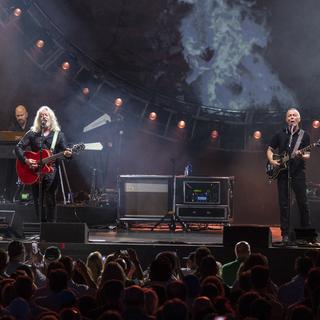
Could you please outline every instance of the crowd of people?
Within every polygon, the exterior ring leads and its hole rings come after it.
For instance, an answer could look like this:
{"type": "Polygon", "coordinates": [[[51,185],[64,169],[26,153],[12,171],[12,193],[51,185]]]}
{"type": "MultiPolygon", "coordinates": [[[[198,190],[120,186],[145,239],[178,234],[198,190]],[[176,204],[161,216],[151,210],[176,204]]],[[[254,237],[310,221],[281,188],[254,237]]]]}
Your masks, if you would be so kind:
{"type": "Polygon", "coordinates": [[[270,267],[267,257],[260,253],[252,253],[249,243],[242,241],[235,245],[235,260],[223,263],[217,261],[209,247],[201,246],[189,254],[186,265],[182,269],[180,259],[174,251],[159,252],[153,259],[150,265],[144,271],[135,250],[131,249],[113,252],[104,257],[98,250],[90,253],[84,261],[74,259],[55,246],[48,247],[42,254],[36,246],[30,246],[30,251],[22,241],[13,240],[8,246],[7,250],[0,249],[0,319],[62,319],[141,320],[155,319],[159,320],[260,319],[319,319],[320,315],[319,301],[320,297],[320,253],[313,249],[296,258],[294,268],[296,274],[289,283],[276,284],[270,276],[270,267]]]}

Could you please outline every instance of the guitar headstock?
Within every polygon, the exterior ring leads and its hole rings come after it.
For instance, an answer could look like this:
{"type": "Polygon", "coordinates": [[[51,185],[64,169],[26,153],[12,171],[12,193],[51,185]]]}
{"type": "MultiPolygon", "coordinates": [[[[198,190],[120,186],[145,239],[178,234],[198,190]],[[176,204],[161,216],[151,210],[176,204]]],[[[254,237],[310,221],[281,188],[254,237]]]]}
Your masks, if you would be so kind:
{"type": "Polygon", "coordinates": [[[85,150],[85,146],[82,142],[81,144],[75,144],[72,148],[72,152],[75,153],[79,153],[81,151],[85,150]]]}

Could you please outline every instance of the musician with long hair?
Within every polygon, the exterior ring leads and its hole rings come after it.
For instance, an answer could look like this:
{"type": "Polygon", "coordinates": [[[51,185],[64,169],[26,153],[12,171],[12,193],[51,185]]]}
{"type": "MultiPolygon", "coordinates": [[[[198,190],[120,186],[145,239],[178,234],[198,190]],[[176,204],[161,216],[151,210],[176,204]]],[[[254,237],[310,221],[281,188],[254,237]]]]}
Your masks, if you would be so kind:
{"type": "Polygon", "coordinates": [[[267,150],[267,157],[270,164],[276,168],[280,169],[277,177],[278,197],[280,212],[280,224],[282,239],[283,243],[288,243],[290,234],[290,224],[289,185],[288,181],[290,175],[290,187],[293,191],[295,195],[300,215],[300,221],[301,227],[306,228],[310,227],[310,217],[306,191],[306,184],[305,163],[310,157],[310,152],[304,151],[300,151],[310,145],[310,138],[309,134],[300,128],[301,117],[299,111],[295,108],[289,108],[286,114],[286,121],[287,125],[284,129],[273,136],[267,150]],[[279,155],[287,154],[290,159],[284,167],[282,160],[275,157],[276,150],[279,155]]]}
{"type": "MultiPolygon", "coordinates": [[[[72,156],[72,151],[67,148],[65,137],[60,127],[56,117],[52,109],[47,106],[43,106],[38,109],[32,128],[28,131],[17,145],[15,149],[16,155],[19,161],[20,161],[32,170],[36,171],[38,168],[39,161],[27,157],[25,151],[29,149],[34,152],[39,152],[44,149],[49,150],[53,154],[63,152],[63,155],[68,158],[72,156]]],[[[58,187],[59,179],[58,169],[59,161],[57,160],[52,165],[53,171],[45,174],[42,178],[42,205],[46,204],[46,211],[42,209],[41,212],[41,217],[39,217],[39,184],[36,183],[32,185],[32,190],[37,218],[43,222],[56,222],[57,215],[56,210],[56,192],[58,187]]]]}

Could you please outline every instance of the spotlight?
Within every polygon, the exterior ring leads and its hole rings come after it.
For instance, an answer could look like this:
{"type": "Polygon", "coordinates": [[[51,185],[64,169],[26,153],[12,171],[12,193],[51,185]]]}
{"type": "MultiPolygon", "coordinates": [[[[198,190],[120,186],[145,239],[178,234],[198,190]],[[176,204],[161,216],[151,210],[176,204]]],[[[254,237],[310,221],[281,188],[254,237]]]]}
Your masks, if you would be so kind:
{"type": "Polygon", "coordinates": [[[216,130],[212,130],[210,135],[212,139],[217,139],[219,136],[219,132],[216,130]]]}
{"type": "Polygon", "coordinates": [[[320,121],[318,120],[314,120],[312,123],[312,127],[316,129],[318,129],[320,126],[320,121]]]}
{"type": "Polygon", "coordinates": [[[157,119],[157,115],[156,112],[151,112],[149,115],[149,119],[153,121],[157,119]]]}
{"type": "Polygon", "coordinates": [[[90,91],[91,90],[87,87],[84,87],[82,90],[83,95],[87,96],[88,94],[89,96],[90,91]]]}
{"type": "Polygon", "coordinates": [[[45,41],[40,39],[36,41],[36,46],[39,48],[43,48],[45,44],[45,41]]]}
{"type": "Polygon", "coordinates": [[[182,121],[179,121],[177,125],[178,127],[178,128],[182,129],[185,128],[186,124],[184,120],[180,120],[182,121]]]}
{"type": "Polygon", "coordinates": [[[18,17],[22,14],[22,10],[20,8],[16,8],[13,12],[13,14],[17,17],[18,17]]]}
{"type": "Polygon", "coordinates": [[[119,97],[114,100],[114,105],[117,107],[121,107],[123,104],[123,100],[119,97]]]}
{"type": "Polygon", "coordinates": [[[262,135],[260,131],[255,131],[253,135],[254,139],[258,140],[261,139],[262,135]]]}
{"type": "Polygon", "coordinates": [[[70,65],[68,61],[64,61],[66,62],[63,62],[61,66],[64,71],[66,71],[70,69],[70,65]]]}

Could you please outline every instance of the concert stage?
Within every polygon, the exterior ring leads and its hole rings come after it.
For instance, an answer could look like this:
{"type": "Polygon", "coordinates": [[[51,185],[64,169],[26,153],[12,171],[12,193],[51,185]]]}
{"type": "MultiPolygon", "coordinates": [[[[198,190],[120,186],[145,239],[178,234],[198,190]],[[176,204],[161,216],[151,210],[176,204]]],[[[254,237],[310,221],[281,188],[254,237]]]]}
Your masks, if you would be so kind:
{"type": "MultiPolygon", "coordinates": [[[[129,229],[117,226],[116,208],[95,208],[87,206],[58,206],[58,223],[67,228],[79,223],[87,223],[89,230],[87,241],[80,243],[63,242],[59,240],[59,231],[54,241],[40,241],[39,245],[42,251],[47,247],[51,245],[59,246],[64,254],[84,260],[90,252],[99,250],[104,256],[117,250],[123,250],[130,247],[136,250],[140,258],[143,268],[147,268],[156,254],[161,251],[168,250],[176,251],[183,263],[183,258],[200,246],[205,245],[209,247],[216,258],[222,263],[228,262],[234,258],[234,249],[224,234],[224,228],[231,228],[228,239],[239,241],[240,237],[249,231],[254,231],[251,243],[253,252],[260,252],[268,256],[271,267],[272,278],[279,284],[290,279],[293,274],[293,264],[296,257],[313,248],[319,249],[315,246],[297,246],[283,247],[280,242],[280,231],[278,227],[258,226],[225,226],[217,224],[189,224],[189,231],[184,231],[178,222],[175,230],[170,230],[168,220],[152,231],[155,223],[132,224],[129,229]],[[261,242],[267,235],[264,230],[270,230],[270,238],[264,240],[269,243],[261,242]]],[[[15,211],[12,227],[21,236],[28,247],[32,241],[39,241],[39,224],[37,229],[29,230],[24,234],[26,226],[37,225],[33,212],[33,205],[2,204],[0,207],[1,213],[15,211]]],[[[4,238],[0,243],[1,247],[5,249],[11,238],[4,238]]]]}

